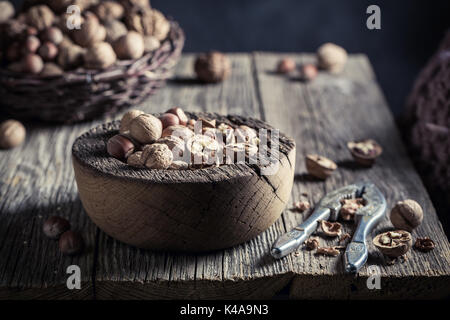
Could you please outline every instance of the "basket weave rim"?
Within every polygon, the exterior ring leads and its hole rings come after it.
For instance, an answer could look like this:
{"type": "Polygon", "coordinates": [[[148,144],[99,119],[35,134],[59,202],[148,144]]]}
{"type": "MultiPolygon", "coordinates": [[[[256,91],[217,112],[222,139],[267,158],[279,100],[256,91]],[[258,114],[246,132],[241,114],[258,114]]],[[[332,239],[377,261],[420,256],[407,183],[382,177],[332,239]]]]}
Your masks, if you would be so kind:
{"type": "Polygon", "coordinates": [[[64,71],[63,75],[49,76],[42,76],[16,72],[11,71],[0,67],[0,76],[3,77],[19,81],[23,84],[38,85],[44,83],[48,84],[54,82],[59,82],[64,81],[65,83],[90,82],[100,81],[103,79],[108,79],[116,77],[124,78],[125,77],[133,77],[145,72],[136,67],[145,64],[149,59],[157,57],[164,53],[167,46],[171,46],[171,43],[184,38],[184,32],[176,21],[170,18],[168,19],[171,26],[169,36],[163,41],[158,49],[142,56],[141,58],[133,60],[119,60],[112,66],[106,69],[101,70],[80,68],[73,70],[64,71]],[[136,70],[136,72],[123,73],[123,69],[136,70]]]}

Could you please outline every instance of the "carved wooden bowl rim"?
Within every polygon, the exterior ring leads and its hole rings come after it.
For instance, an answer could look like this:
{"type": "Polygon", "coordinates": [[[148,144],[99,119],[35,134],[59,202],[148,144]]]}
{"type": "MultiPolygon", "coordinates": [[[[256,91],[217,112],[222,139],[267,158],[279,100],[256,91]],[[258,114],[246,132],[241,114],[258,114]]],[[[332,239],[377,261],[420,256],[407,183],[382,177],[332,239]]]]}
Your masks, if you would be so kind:
{"type": "MultiPolygon", "coordinates": [[[[210,183],[251,176],[259,173],[261,168],[257,165],[241,164],[227,164],[216,167],[210,167],[201,169],[189,170],[180,170],[142,169],[132,167],[123,162],[108,155],[106,149],[106,144],[109,138],[118,133],[120,121],[117,120],[94,127],[77,138],[74,143],[72,149],[73,158],[81,165],[92,170],[96,173],[103,176],[113,178],[130,180],[146,183],[150,182],[155,183],[210,183]]],[[[215,119],[220,123],[226,123],[234,126],[243,125],[247,125],[257,130],[262,128],[267,129],[275,129],[263,121],[254,118],[235,115],[221,115],[216,113],[196,112],[186,112],[189,118],[196,119],[201,117],[209,119],[215,119]]],[[[280,132],[280,159],[287,156],[290,151],[295,148],[295,143],[293,139],[280,132]]],[[[159,116],[159,113],[154,113],[155,116],[159,116]]]]}

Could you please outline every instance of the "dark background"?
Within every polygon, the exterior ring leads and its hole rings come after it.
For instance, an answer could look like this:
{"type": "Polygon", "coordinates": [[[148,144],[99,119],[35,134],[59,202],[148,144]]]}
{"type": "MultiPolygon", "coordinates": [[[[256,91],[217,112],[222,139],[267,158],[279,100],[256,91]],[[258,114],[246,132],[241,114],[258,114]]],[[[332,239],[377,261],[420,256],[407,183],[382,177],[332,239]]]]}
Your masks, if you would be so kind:
{"type": "MultiPolygon", "coordinates": [[[[314,52],[321,43],[330,41],[341,45],[351,53],[367,53],[389,104],[395,115],[400,114],[415,77],[421,68],[437,47],[446,30],[450,25],[450,1],[438,0],[429,1],[421,0],[384,0],[380,1],[348,0],[333,1],[329,0],[193,0],[151,0],[152,6],[179,21],[187,36],[184,52],[196,52],[214,49],[227,52],[257,51],[302,52],[314,52]],[[366,8],[373,3],[381,8],[381,30],[367,30],[366,25],[366,8]]],[[[15,0],[16,5],[23,2],[15,0]]]]}

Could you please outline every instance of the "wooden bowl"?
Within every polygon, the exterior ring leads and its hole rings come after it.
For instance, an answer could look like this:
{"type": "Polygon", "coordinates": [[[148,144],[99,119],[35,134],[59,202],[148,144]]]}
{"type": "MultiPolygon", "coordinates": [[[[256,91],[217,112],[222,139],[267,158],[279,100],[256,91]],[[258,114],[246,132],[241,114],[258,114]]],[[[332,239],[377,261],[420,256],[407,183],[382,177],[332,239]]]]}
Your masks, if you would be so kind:
{"type": "MultiPolygon", "coordinates": [[[[143,248],[162,250],[199,252],[227,248],[247,241],[269,228],[280,216],[288,201],[293,183],[295,159],[295,142],[280,132],[279,168],[274,175],[261,175],[259,165],[233,164],[194,170],[154,170],[133,168],[124,163],[109,156],[106,151],[106,143],[109,138],[118,133],[119,122],[115,121],[95,128],[80,136],[73,145],[73,164],[80,197],[86,211],[95,224],[112,237],[131,245],[143,248]]],[[[257,129],[263,128],[274,129],[262,121],[236,116],[224,116],[206,113],[187,113],[190,118],[205,117],[235,126],[244,124],[257,129]]]]}

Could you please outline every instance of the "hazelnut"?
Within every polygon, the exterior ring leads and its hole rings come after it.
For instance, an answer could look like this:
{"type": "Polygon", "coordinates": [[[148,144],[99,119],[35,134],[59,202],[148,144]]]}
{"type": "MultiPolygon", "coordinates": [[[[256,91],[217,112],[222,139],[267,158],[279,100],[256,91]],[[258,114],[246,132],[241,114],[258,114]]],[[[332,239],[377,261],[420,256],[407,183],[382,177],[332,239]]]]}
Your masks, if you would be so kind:
{"type": "Polygon", "coordinates": [[[45,63],[43,69],[40,74],[40,76],[47,77],[59,76],[63,74],[64,72],[58,65],[48,62],[50,63],[45,63]]]}
{"type": "Polygon", "coordinates": [[[29,36],[36,36],[40,33],[39,32],[35,27],[27,26],[26,30],[26,34],[29,36]]]}
{"type": "Polygon", "coordinates": [[[59,241],[59,248],[62,253],[66,255],[75,255],[81,252],[84,246],[84,244],[83,240],[81,236],[78,232],[70,231],[66,231],[60,236],[59,241]]]}
{"type": "Polygon", "coordinates": [[[223,54],[219,52],[214,51],[209,53],[204,54],[200,54],[197,58],[195,62],[194,68],[197,76],[201,81],[209,83],[213,83],[222,81],[229,77],[231,73],[231,63],[229,59],[223,54]]]}
{"type": "Polygon", "coordinates": [[[423,219],[423,211],[420,205],[416,201],[409,199],[397,202],[393,209],[391,210],[390,217],[391,223],[398,229],[407,230],[405,231],[411,232],[420,225],[423,219]]]}
{"type": "Polygon", "coordinates": [[[41,44],[40,39],[35,36],[28,36],[25,41],[24,48],[25,52],[30,53],[34,53],[37,51],[41,44]]]}
{"type": "Polygon", "coordinates": [[[22,62],[23,66],[23,71],[29,73],[34,74],[38,74],[43,70],[44,64],[43,60],[42,59],[39,55],[33,54],[29,53],[31,54],[28,54],[24,57],[22,62]]]}
{"type": "Polygon", "coordinates": [[[114,136],[108,140],[107,145],[107,151],[109,155],[117,159],[125,159],[133,153],[135,149],[135,146],[133,142],[127,137],[121,134],[114,136]]]}
{"type": "Polygon", "coordinates": [[[305,64],[301,66],[301,76],[303,80],[310,81],[314,80],[317,77],[318,73],[317,67],[313,64],[305,64]]]}
{"type": "Polygon", "coordinates": [[[375,163],[376,158],[380,156],[382,152],[382,147],[375,141],[371,139],[364,140],[355,142],[347,142],[347,146],[351,153],[355,161],[359,164],[363,166],[370,167],[375,163]]]}
{"type": "Polygon", "coordinates": [[[162,131],[162,124],[160,120],[152,115],[146,114],[142,114],[133,119],[130,124],[130,133],[132,137],[142,144],[146,144],[153,143],[161,137],[162,131]]]}
{"type": "Polygon", "coordinates": [[[174,114],[170,113],[166,113],[162,115],[159,118],[161,121],[164,129],[170,126],[179,125],[179,118],[174,114]]]}
{"type": "Polygon", "coordinates": [[[116,61],[117,57],[111,45],[105,42],[98,42],[91,47],[87,50],[84,56],[85,63],[85,67],[89,69],[105,69],[113,65],[116,61]]]}
{"type": "Polygon", "coordinates": [[[39,54],[44,60],[49,61],[50,61],[56,58],[58,54],[58,49],[56,45],[54,43],[50,42],[45,42],[39,49],[39,54]]]}
{"type": "Polygon", "coordinates": [[[98,16],[100,20],[105,21],[112,20],[116,19],[119,20],[123,17],[124,13],[124,7],[120,4],[116,2],[112,1],[103,1],[93,9],[94,13],[98,16]]]}
{"type": "Polygon", "coordinates": [[[54,216],[52,216],[45,221],[43,225],[43,231],[45,235],[51,239],[58,239],[60,236],[62,234],[70,229],[70,222],[65,219],[60,217],[54,216]]]}
{"type": "Polygon", "coordinates": [[[291,72],[295,70],[296,68],[296,64],[294,60],[290,58],[284,58],[278,62],[277,68],[277,72],[281,74],[286,74],[291,72]]]}
{"type": "Polygon", "coordinates": [[[352,198],[350,199],[341,199],[341,205],[342,205],[339,213],[342,220],[346,221],[350,221],[354,220],[355,215],[357,211],[361,208],[365,206],[365,200],[362,198],[352,198]]]}
{"type": "Polygon", "coordinates": [[[59,28],[55,27],[49,27],[51,28],[47,28],[43,33],[41,37],[43,41],[47,41],[51,42],[56,45],[58,45],[63,41],[64,37],[62,32],[59,28]]]}
{"type": "Polygon", "coordinates": [[[396,258],[405,254],[409,251],[412,245],[412,238],[410,233],[401,229],[396,231],[391,231],[379,234],[373,239],[373,243],[378,249],[382,253],[387,256],[392,258],[396,258]]]}
{"type": "Polygon", "coordinates": [[[127,164],[133,167],[140,168],[144,168],[144,166],[142,156],[143,151],[139,151],[130,155],[127,159],[127,164]]]}
{"type": "Polygon", "coordinates": [[[138,33],[134,31],[130,31],[125,35],[119,38],[114,44],[114,49],[119,59],[137,59],[143,56],[144,50],[144,44],[143,37],[138,33]]]}
{"type": "Polygon", "coordinates": [[[15,13],[15,10],[13,5],[8,1],[0,1],[0,23],[3,23],[14,17],[15,13]]]}
{"type": "Polygon", "coordinates": [[[332,73],[336,74],[341,72],[344,68],[347,61],[348,56],[346,51],[341,47],[331,43],[326,43],[318,48],[317,53],[318,62],[320,67],[332,73]]]}
{"type": "Polygon", "coordinates": [[[435,244],[433,240],[428,237],[423,237],[425,238],[417,238],[415,243],[414,248],[420,251],[424,252],[428,252],[434,249],[435,248],[435,244]]]}
{"type": "Polygon", "coordinates": [[[189,168],[189,164],[183,161],[173,161],[169,168],[171,170],[187,170],[189,168]]]}
{"type": "Polygon", "coordinates": [[[194,132],[188,128],[184,126],[180,125],[173,125],[175,126],[166,127],[162,133],[162,137],[170,136],[172,135],[180,138],[185,141],[189,139],[194,136],[194,132]]]}
{"type": "Polygon", "coordinates": [[[161,45],[160,41],[155,37],[153,36],[145,36],[144,39],[144,52],[151,52],[157,50],[161,45]]]}
{"type": "Polygon", "coordinates": [[[319,242],[319,238],[315,237],[309,237],[305,242],[305,246],[307,250],[314,250],[318,248],[320,244],[319,242]]]}
{"type": "Polygon", "coordinates": [[[136,118],[138,116],[144,114],[144,112],[139,110],[131,110],[127,112],[123,115],[123,116],[120,123],[120,127],[119,129],[120,133],[124,133],[130,130],[130,125],[132,120],[136,118]]]}
{"type": "Polygon", "coordinates": [[[306,155],[306,167],[309,174],[319,179],[324,180],[326,179],[336,170],[337,166],[333,161],[325,157],[313,154],[306,155]]]}
{"type": "Polygon", "coordinates": [[[59,50],[59,54],[57,58],[58,63],[63,69],[67,70],[72,69],[78,67],[83,64],[84,57],[85,53],[85,49],[77,45],[62,42],[64,43],[64,45],[60,45],[59,50]]]}
{"type": "Polygon", "coordinates": [[[182,109],[178,107],[174,107],[166,111],[166,113],[170,113],[176,115],[179,119],[179,124],[184,126],[187,125],[188,119],[188,118],[185,113],[182,109]]]}
{"type": "Polygon", "coordinates": [[[4,149],[8,149],[16,147],[22,144],[25,139],[26,133],[25,127],[18,121],[14,120],[6,120],[0,124],[0,148],[4,149]]]}
{"type": "Polygon", "coordinates": [[[125,25],[121,22],[117,20],[110,20],[105,22],[104,26],[106,30],[106,41],[110,43],[113,43],[121,37],[127,34],[128,31],[125,25]]]}
{"type": "Polygon", "coordinates": [[[330,222],[325,220],[321,220],[319,224],[320,230],[320,232],[326,236],[331,237],[335,237],[339,236],[342,232],[342,226],[340,223],[336,222],[330,222]]]}
{"type": "Polygon", "coordinates": [[[55,19],[54,15],[52,11],[48,6],[44,5],[38,5],[30,8],[28,11],[26,16],[28,25],[32,26],[41,31],[53,25],[55,19]]]}
{"type": "Polygon", "coordinates": [[[168,146],[164,144],[153,143],[155,144],[148,145],[144,147],[142,157],[145,162],[145,166],[150,169],[165,169],[169,168],[172,163],[173,159],[173,155],[168,146]]]}
{"type": "Polygon", "coordinates": [[[106,37],[106,29],[99,23],[98,19],[94,14],[90,12],[86,12],[84,16],[84,20],[82,24],[80,29],[73,30],[73,38],[76,43],[77,44],[83,47],[89,47],[97,43],[104,41],[106,37]]]}

